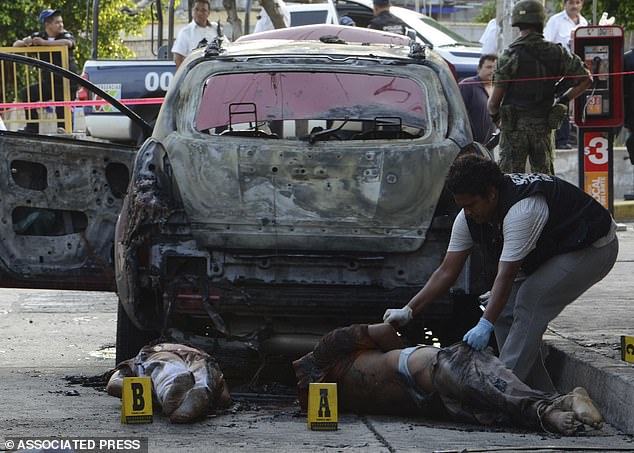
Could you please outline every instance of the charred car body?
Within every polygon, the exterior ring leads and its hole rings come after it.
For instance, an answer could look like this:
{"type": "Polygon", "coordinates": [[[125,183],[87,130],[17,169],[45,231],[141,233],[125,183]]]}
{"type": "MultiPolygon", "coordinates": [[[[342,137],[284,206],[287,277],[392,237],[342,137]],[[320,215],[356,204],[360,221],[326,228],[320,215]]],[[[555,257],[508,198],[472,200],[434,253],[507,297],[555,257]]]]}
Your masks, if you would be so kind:
{"type": "MultiPolygon", "coordinates": [[[[0,130],[0,175],[2,221],[0,225],[0,285],[4,287],[25,287],[71,289],[114,290],[113,253],[114,229],[130,179],[132,165],[137,151],[135,147],[77,139],[71,136],[55,136],[31,134],[0,130]]],[[[152,130],[140,117],[103,91],[71,72],[47,62],[16,54],[0,53],[0,62],[7,67],[21,65],[51,72],[58,76],[69,78],[95,92],[124,112],[136,126],[141,138],[150,134],[152,130]]],[[[13,78],[3,78],[5,93],[13,78]]]]}
{"type": "MultiPolygon", "coordinates": [[[[335,327],[356,322],[377,322],[386,307],[404,304],[429,277],[444,255],[456,209],[444,190],[445,173],[458,154],[473,145],[466,115],[454,78],[444,62],[427,48],[387,44],[352,44],[332,35],[319,41],[258,40],[223,47],[217,42],[190,55],[174,78],[152,136],[139,150],[116,230],[115,247],[116,280],[120,303],[117,344],[118,360],[134,355],[147,337],[172,328],[211,338],[220,349],[246,348],[261,354],[269,351],[302,353],[322,334],[335,327]]],[[[425,313],[424,323],[436,322],[434,334],[454,322],[455,298],[448,295],[425,313]]],[[[467,270],[454,290],[456,294],[474,295],[481,291],[472,284],[481,277],[467,270]]],[[[365,30],[370,39],[384,33],[365,30]]]]}

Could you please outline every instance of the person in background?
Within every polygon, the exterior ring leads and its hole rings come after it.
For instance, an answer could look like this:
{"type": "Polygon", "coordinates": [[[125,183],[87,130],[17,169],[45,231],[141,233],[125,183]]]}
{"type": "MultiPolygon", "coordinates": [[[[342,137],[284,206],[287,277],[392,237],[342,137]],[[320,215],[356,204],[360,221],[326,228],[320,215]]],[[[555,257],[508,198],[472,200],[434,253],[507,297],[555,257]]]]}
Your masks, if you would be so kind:
{"type": "Polygon", "coordinates": [[[219,37],[227,38],[223,36],[222,28],[219,22],[210,22],[208,20],[211,9],[209,0],[196,0],[192,9],[192,14],[193,20],[180,31],[172,47],[173,58],[177,68],[181,65],[183,61],[190,52],[198,47],[201,42],[211,43],[214,38],[219,37]]]}
{"type": "Polygon", "coordinates": [[[463,340],[478,351],[487,347],[494,329],[500,353],[498,358],[523,382],[533,388],[552,393],[555,388],[545,367],[542,355],[542,336],[548,325],[561,311],[609,273],[617,258],[619,245],[616,233],[617,226],[608,210],[581,189],[555,176],[540,174],[513,173],[504,174],[493,160],[472,153],[457,158],[450,168],[446,185],[460,211],[455,218],[446,255],[423,288],[403,308],[386,310],[383,321],[400,326],[406,324],[434,300],[447,293],[460,274],[476,243],[498,258],[495,276],[486,308],[476,326],[466,333],[463,340]]]}
{"type": "Polygon", "coordinates": [[[580,95],[593,83],[589,72],[582,60],[560,45],[545,40],[542,34],[545,17],[544,6],[537,0],[520,0],[512,9],[511,25],[520,29],[520,36],[499,56],[493,82],[494,88],[488,102],[489,113],[495,122],[500,122],[500,166],[504,172],[525,172],[527,156],[533,172],[554,174],[553,130],[557,129],[568,116],[568,102],[580,95]],[[556,97],[556,82],[563,76],[575,84],[556,97]]]}
{"type": "Polygon", "coordinates": [[[481,53],[483,55],[493,54],[497,54],[497,22],[495,17],[488,22],[486,27],[479,40],[482,46],[481,53]]]}
{"type": "Polygon", "coordinates": [[[478,66],[477,75],[465,79],[460,82],[459,87],[469,116],[474,140],[485,145],[496,130],[496,126],[488,113],[487,106],[488,99],[492,91],[492,78],[497,58],[496,54],[485,54],[480,57],[478,66]]]}
{"type": "MultiPolygon", "coordinates": [[[[65,30],[61,10],[45,9],[40,14],[38,19],[44,30],[32,34],[13,43],[13,47],[50,46],[68,46],[68,69],[77,75],[78,69],[74,53],[76,42],[72,34],[65,30]]],[[[41,86],[37,83],[23,89],[21,95],[23,102],[53,100],[60,101],[64,99],[63,88],[63,78],[59,76],[54,76],[51,81],[50,73],[42,71],[41,86]],[[42,95],[40,100],[40,88],[42,95]]],[[[58,52],[52,53],[42,52],[38,57],[36,53],[29,55],[58,66],[62,66],[61,56],[58,52]]],[[[58,128],[64,128],[64,107],[55,107],[58,128]]],[[[28,122],[23,131],[29,133],[38,133],[38,122],[28,122]]],[[[26,117],[36,121],[39,120],[38,109],[31,109],[26,117]]],[[[70,80],[70,93],[74,94],[77,89],[77,83],[70,80]]]]}
{"type": "MultiPolygon", "coordinates": [[[[560,44],[570,50],[572,49],[572,42],[574,30],[581,26],[587,26],[588,22],[580,13],[583,6],[583,0],[564,0],[563,5],[564,10],[551,16],[544,29],[544,38],[549,41],[560,44]]],[[[561,127],[555,131],[555,147],[558,149],[570,149],[571,145],[569,144],[570,134],[570,121],[567,116],[562,123],[561,127]]]]}
{"type": "Polygon", "coordinates": [[[378,30],[390,32],[405,35],[407,34],[407,28],[405,23],[390,12],[390,7],[391,5],[390,0],[373,0],[373,8],[374,18],[368,23],[368,28],[378,30]]]}
{"type": "Polygon", "coordinates": [[[346,15],[345,15],[341,17],[339,21],[340,25],[349,26],[356,26],[356,24],[354,20],[350,17],[346,15]]]}
{"type": "MultiPolygon", "coordinates": [[[[271,19],[264,8],[262,8],[258,17],[254,28],[253,33],[256,33],[265,31],[274,30],[275,27],[271,19]]],[[[291,18],[290,13],[287,8],[285,2],[282,0],[275,0],[275,6],[282,15],[284,24],[287,28],[291,26],[291,18]]]]}

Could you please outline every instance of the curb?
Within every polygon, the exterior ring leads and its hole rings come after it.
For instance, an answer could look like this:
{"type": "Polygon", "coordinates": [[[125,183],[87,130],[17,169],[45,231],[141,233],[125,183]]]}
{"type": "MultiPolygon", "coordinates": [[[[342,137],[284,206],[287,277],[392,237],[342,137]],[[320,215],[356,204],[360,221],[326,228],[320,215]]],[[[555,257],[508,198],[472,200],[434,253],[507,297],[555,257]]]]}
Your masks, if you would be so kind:
{"type": "Polygon", "coordinates": [[[558,390],[563,393],[571,391],[574,387],[581,386],[586,388],[606,421],[613,426],[627,434],[634,434],[634,420],[631,416],[631,409],[634,405],[634,367],[625,362],[620,362],[566,339],[550,337],[544,340],[549,352],[546,362],[548,370],[558,390]]]}
{"type": "Polygon", "coordinates": [[[634,219],[634,200],[630,201],[624,201],[614,202],[614,211],[613,215],[615,220],[619,221],[624,220],[630,220],[634,219]]]}

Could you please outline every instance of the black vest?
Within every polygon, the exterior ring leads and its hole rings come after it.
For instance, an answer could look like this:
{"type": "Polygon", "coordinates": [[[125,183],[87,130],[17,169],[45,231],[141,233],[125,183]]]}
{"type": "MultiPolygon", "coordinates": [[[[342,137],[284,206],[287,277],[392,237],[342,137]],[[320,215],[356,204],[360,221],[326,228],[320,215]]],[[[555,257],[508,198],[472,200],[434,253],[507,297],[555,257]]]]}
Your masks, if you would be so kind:
{"type": "Polygon", "coordinates": [[[405,23],[395,16],[388,11],[383,11],[373,18],[368,25],[368,28],[390,32],[398,34],[405,35],[406,33],[406,27],[405,23]]]}
{"type": "Polygon", "coordinates": [[[499,192],[498,219],[497,224],[477,224],[467,217],[467,221],[472,238],[477,243],[502,244],[501,225],[510,208],[517,202],[534,194],[541,194],[545,197],[549,211],[549,218],[537,242],[535,249],[526,256],[521,268],[527,273],[532,273],[543,263],[554,256],[587,247],[608,233],[612,222],[610,213],[592,197],[571,184],[555,176],[540,174],[524,174],[516,173],[505,175],[503,185],[499,192]]]}
{"type": "Polygon", "coordinates": [[[527,109],[547,111],[553,104],[555,96],[555,86],[558,80],[553,77],[561,76],[562,54],[565,50],[559,45],[545,41],[536,45],[527,45],[521,44],[510,47],[511,53],[519,60],[515,79],[542,79],[540,80],[529,80],[511,81],[503,99],[503,104],[510,104],[527,109]]]}

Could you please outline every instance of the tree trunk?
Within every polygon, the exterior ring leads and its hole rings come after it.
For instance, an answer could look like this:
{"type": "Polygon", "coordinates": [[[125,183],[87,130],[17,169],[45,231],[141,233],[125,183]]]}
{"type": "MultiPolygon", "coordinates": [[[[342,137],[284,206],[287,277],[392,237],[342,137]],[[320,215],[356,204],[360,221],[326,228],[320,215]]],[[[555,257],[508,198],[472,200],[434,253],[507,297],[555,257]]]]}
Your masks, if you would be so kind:
{"type": "Polygon", "coordinates": [[[260,0],[261,6],[266,12],[270,18],[273,24],[276,29],[282,28],[286,28],[284,21],[283,15],[280,8],[275,0],[260,0]]]}
{"type": "Polygon", "coordinates": [[[238,38],[243,35],[242,21],[239,17],[237,13],[236,0],[223,0],[223,6],[227,12],[227,22],[231,25],[232,29],[232,33],[230,37],[231,41],[234,41],[238,38]]]}

